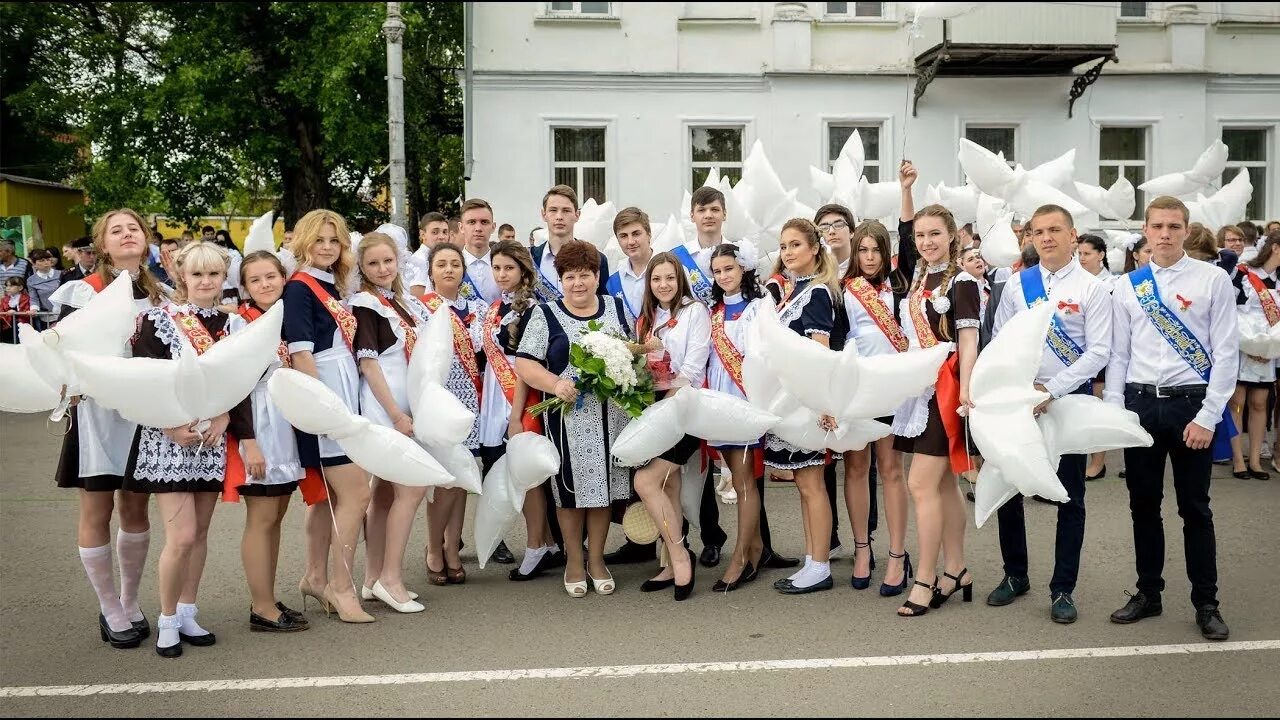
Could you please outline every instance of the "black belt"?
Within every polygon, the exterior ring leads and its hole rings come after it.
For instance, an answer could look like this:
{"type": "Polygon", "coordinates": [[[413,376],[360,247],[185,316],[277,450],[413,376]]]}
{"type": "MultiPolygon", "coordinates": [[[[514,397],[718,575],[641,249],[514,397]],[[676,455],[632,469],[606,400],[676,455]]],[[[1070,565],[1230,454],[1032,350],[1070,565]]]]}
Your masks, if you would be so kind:
{"type": "Polygon", "coordinates": [[[1125,388],[1139,394],[1159,398],[1191,398],[1196,399],[1205,398],[1207,385],[1158,386],[1136,383],[1127,383],[1125,388]]]}

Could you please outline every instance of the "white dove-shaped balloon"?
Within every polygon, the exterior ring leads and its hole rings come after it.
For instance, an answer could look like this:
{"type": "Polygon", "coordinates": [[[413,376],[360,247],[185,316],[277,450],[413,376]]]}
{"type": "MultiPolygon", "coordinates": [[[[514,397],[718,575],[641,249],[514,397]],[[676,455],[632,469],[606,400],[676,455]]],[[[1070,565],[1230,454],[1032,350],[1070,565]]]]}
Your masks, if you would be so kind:
{"type": "Polygon", "coordinates": [[[560,456],[553,443],[543,435],[526,430],[510,438],[507,443],[505,458],[509,459],[508,476],[512,505],[517,512],[523,509],[525,493],[539,486],[560,469],[560,456]]]}
{"type": "Polygon", "coordinates": [[[462,404],[454,394],[445,389],[453,357],[453,312],[447,307],[441,307],[427,322],[421,332],[409,361],[407,373],[407,384],[415,438],[431,447],[451,446],[462,442],[467,438],[475,421],[475,413],[462,404]]]}
{"type": "Polygon", "coordinates": [[[268,394],[287,421],[301,431],[319,435],[326,435],[336,442],[353,463],[372,475],[401,485],[419,487],[444,487],[456,480],[419,443],[393,429],[371,423],[365,418],[351,413],[338,395],[316,378],[292,369],[277,369],[268,382],[268,394]]]}
{"type": "Polygon", "coordinates": [[[628,423],[611,447],[612,454],[620,465],[631,467],[642,465],[673,447],[687,434],[702,439],[744,444],[755,442],[780,421],[778,417],[747,401],[727,393],[703,388],[683,387],[645,409],[641,416],[628,423]]]}
{"type": "Polygon", "coordinates": [[[253,221],[244,241],[244,255],[257,251],[265,251],[274,253],[277,249],[273,233],[273,212],[269,211],[253,221]]]}
{"type": "Polygon", "coordinates": [[[981,235],[981,244],[979,248],[979,253],[987,263],[993,267],[1010,267],[1021,258],[1020,243],[1012,228],[1013,213],[1007,213],[996,219],[992,226],[981,235]]]}
{"type": "Polygon", "coordinates": [[[510,470],[514,462],[507,454],[498,459],[483,479],[481,496],[476,506],[473,530],[479,567],[483,569],[502,539],[516,521],[520,511],[516,507],[517,495],[522,503],[523,493],[513,493],[509,476],[510,470]]]}
{"type": "Polygon", "coordinates": [[[1077,182],[1073,185],[1083,205],[1100,216],[1114,220],[1127,220],[1132,217],[1135,208],[1136,198],[1135,188],[1125,176],[1120,175],[1114,183],[1108,188],[1077,182]]]}
{"type": "Polygon", "coordinates": [[[1245,219],[1247,207],[1252,196],[1253,188],[1247,169],[1241,168],[1235,177],[1217,192],[1208,197],[1198,193],[1195,200],[1186,203],[1192,222],[1199,222],[1214,230],[1223,226],[1237,223],[1245,219]]]}
{"type": "Polygon", "coordinates": [[[1228,147],[1218,138],[1201,154],[1191,169],[1187,171],[1165,174],[1144,182],[1137,188],[1151,196],[1160,196],[1165,195],[1179,197],[1189,195],[1209,186],[1212,181],[1223,173],[1228,157],[1228,147]]]}

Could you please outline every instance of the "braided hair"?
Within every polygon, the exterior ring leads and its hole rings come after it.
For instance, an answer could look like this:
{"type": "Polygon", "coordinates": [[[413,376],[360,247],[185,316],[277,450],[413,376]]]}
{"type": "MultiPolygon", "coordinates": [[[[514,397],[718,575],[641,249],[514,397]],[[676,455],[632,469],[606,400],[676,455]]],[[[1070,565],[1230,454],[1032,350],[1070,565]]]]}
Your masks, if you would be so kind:
{"type": "MultiPolygon", "coordinates": [[[[917,228],[920,220],[925,217],[938,218],[943,222],[949,236],[947,266],[937,287],[935,292],[949,294],[952,282],[961,269],[959,265],[959,235],[953,215],[944,207],[938,204],[934,204],[924,207],[914,215],[913,222],[917,228]]],[[[909,292],[913,293],[925,283],[928,273],[928,263],[917,263],[916,272],[909,292]]],[[[939,335],[942,340],[949,341],[953,339],[947,315],[942,313],[939,322],[939,335]]]]}

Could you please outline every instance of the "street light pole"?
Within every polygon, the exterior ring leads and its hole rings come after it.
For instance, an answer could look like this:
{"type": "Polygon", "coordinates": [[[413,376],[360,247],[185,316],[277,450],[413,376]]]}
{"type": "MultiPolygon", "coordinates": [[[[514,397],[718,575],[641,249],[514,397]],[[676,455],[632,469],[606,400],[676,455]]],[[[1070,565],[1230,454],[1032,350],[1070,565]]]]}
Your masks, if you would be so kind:
{"type": "Polygon", "coordinates": [[[387,18],[381,29],[386,37],[387,67],[389,152],[389,163],[391,223],[407,228],[407,217],[406,168],[404,142],[403,54],[402,42],[405,28],[400,12],[400,2],[387,2],[387,18]]]}

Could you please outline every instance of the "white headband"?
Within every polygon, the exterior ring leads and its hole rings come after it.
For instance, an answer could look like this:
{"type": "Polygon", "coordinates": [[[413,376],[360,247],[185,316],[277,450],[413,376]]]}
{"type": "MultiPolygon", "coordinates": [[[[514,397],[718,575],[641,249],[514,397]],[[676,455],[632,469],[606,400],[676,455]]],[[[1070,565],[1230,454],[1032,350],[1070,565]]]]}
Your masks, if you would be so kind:
{"type": "Polygon", "coordinates": [[[744,239],[735,244],[737,248],[735,252],[735,258],[742,268],[746,271],[754,271],[758,269],[759,263],[759,254],[757,248],[749,241],[744,239]]]}
{"type": "Polygon", "coordinates": [[[1133,233],[1126,239],[1122,245],[1127,252],[1132,252],[1137,243],[1143,239],[1142,235],[1137,233],[1133,233]]]}

